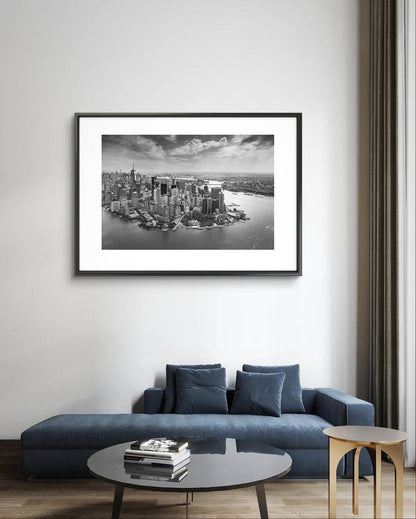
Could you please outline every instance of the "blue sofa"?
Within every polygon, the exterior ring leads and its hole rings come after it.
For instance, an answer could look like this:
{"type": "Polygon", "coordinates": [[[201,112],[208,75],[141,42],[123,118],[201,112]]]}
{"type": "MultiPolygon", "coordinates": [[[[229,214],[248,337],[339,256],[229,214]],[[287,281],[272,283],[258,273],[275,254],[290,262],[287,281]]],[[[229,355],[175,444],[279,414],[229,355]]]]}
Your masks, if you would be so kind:
{"type": "MultiPolygon", "coordinates": [[[[129,441],[161,436],[196,436],[208,438],[229,437],[267,443],[287,451],[293,459],[292,469],[286,477],[295,478],[322,478],[328,476],[328,438],[321,432],[327,427],[338,425],[374,425],[374,409],[372,404],[332,389],[326,388],[301,390],[306,414],[283,414],[279,417],[253,415],[209,414],[163,414],[164,388],[150,388],[144,392],[144,414],[68,414],[51,417],[25,430],[21,435],[22,455],[22,472],[28,476],[41,477],[87,477],[86,460],[96,451],[111,445],[129,441]]],[[[350,452],[339,464],[338,475],[344,477],[352,477],[352,456],[350,452]]],[[[363,449],[360,459],[360,475],[372,475],[372,466],[367,452],[363,449]]],[[[233,390],[227,390],[227,397],[230,402],[233,396],[233,390]]]]}

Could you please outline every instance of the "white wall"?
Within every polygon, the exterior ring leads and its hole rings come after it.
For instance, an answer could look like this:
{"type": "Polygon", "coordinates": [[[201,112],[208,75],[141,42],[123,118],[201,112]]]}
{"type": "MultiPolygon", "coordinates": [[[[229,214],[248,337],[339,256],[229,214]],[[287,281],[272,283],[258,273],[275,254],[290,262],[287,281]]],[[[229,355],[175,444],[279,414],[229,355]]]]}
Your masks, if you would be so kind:
{"type": "Polygon", "coordinates": [[[230,383],[243,362],[271,364],[300,362],[303,386],[330,386],[366,397],[368,320],[367,173],[368,59],[366,34],[367,2],[347,0],[210,0],[121,0],[2,0],[0,23],[1,82],[0,87],[1,299],[0,438],[18,438],[22,429],[54,414],[72,412],[129,412],[145,388],[163,380],[165,363],[222,362],[228,370],[230,383]],[[73,112],[128,112],[153,111],[302,112],[304,117],[303,234],[303,276],[299,278],[219,278],[73,277],[74,166],[73,112]]]}
{"type": "Polygon", "coordinates": [[[398,333],[399,341],[399,423],[400,429],[408,433],[409,439],[404,446],[404,458],[405,466],[415,466],[416,458],[416,426],[415,397],[416,393],[415,372],[416,353],[415,348],[415,266],[416,262],[415,247],[415,219],[416,207],[415,184],[415,37],[416,30],[415,3],[410,0],[398,0],[397,5],[398,31],[397,35],[398,85],[398,141],[401,145],[398,150],[398,187],[399,217],[398,221],[399,251],[399,277],[399,329],[398,333]]]}

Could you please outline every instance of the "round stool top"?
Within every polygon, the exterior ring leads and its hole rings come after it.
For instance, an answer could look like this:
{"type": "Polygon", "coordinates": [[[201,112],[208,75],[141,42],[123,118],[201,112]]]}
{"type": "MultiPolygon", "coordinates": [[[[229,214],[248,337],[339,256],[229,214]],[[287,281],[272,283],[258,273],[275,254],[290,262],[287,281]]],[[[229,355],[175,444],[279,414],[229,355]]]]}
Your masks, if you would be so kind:
{"type": "Polygon", "coordinates": [[[347,441],[368,444],[391,444],[403,442],[408,439],[408,434],[404,432],[393,429],[380,427],[362,426],[337,426],[324,429],[323,433],[329,437],[343,441],[347,441]]]}

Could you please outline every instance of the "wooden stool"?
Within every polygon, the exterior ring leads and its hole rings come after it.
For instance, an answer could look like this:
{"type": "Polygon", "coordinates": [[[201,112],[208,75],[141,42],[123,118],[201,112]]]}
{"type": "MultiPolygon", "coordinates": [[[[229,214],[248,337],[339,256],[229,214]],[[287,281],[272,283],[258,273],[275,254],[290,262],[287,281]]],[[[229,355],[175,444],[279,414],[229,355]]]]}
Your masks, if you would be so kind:
{"type": "Polygon", "coordinates": [[[359,457],[362,446],[367,448],[372,461],[374,473],[374,518],[381,518],[381,452],[384,451],[391,459],[395,468],[395,519],[403,518],[403,443],[409,438],[406,433],[388,428],[364,426],[338,426],[324,429],[324,433],[329,437],[329,464],[328,515],[330,519],[336,518],[336,497],[337,467],[342,457],[351,450],[355,449],[353,483],[353,513],[358,515],[358,491],[359,469],[359,457]]]}

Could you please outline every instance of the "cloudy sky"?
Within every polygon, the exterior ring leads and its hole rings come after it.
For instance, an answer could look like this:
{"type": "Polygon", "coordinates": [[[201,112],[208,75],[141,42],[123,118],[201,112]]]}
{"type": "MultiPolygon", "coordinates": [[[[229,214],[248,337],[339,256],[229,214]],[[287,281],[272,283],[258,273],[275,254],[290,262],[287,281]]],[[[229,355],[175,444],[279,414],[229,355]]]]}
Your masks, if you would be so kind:
{"type": "Polygon", "coordinates": [[[141,172],[218,172],[241,173],[245,172],[260,173],[273,173],[274,167],[274,135],[102,135],[102,165],[103,171],[113,171],[118,170],[129,171],[134,163],[135,169],[141,172]]]}

